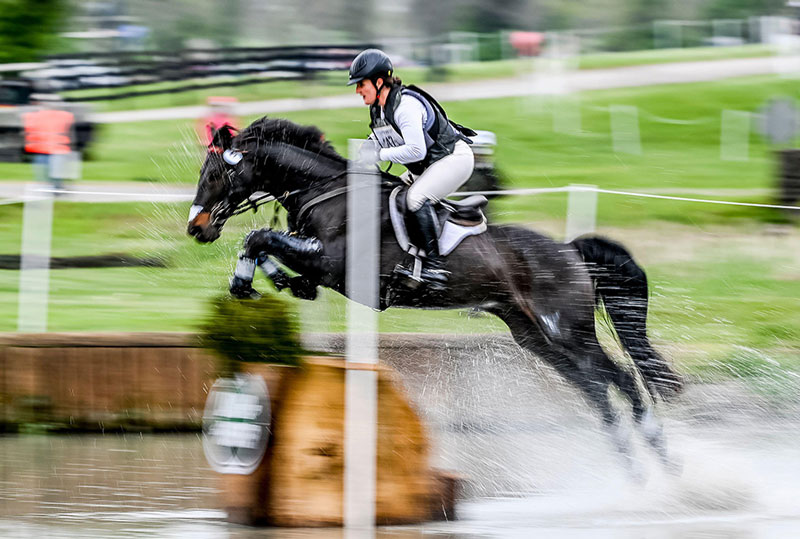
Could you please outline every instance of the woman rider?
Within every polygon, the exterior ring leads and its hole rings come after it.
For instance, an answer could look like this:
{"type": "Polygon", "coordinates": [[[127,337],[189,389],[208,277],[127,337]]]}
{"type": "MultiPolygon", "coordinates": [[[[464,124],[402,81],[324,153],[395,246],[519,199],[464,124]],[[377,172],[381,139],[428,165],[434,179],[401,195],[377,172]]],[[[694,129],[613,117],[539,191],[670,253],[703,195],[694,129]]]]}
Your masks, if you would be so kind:
{"type": "Polygon", "coordinates": [[[404,86],[401,80],[393,76],[393,66],[388,56],[378,49],[368,49],[361,52],[354,60],[350,68],[348,86],[356,84],[356,91],[370,108],[372,136],[368,137],[380,147],[374,156],[379,161],[388,161],[404,165],[409,171],[410,186],[406,198],[408,210],[415,216],[427,258],[421,273],[421,279],[427,283],[442,285],[446,283],[448,273],[444,270],[438,247],[438,222],[433,205],[463,185],[473,173],[474,157],[465,134],[474,134],[471,130],[450,122],[444,110],[429,94],[414,86],[404,86]]]}

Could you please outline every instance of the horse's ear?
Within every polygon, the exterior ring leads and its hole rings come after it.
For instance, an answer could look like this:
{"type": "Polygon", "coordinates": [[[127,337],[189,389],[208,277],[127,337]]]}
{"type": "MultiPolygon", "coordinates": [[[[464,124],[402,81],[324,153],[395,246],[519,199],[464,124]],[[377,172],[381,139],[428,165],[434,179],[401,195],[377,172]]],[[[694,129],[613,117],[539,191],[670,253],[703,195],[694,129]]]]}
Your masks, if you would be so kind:
{"type": "Polygon", "coordinates": [[[229,149],[232,144],[232,140],[234,136],[232,127],[228,124],[225,124],[220,127],[213,130],[212,140],[210,147],[225,149],[229,149]]]}

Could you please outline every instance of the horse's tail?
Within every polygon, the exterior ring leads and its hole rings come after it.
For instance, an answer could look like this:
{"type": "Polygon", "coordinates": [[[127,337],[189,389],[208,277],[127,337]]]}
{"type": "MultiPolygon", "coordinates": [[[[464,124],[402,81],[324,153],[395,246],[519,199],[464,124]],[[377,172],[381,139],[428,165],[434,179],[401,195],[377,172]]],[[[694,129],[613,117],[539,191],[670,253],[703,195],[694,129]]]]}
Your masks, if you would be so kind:
{"type": "Polygon", "coordinates": [[[665,400],[679,393],[683,387],[683,379],[672,367],[652,346],[647,336],[648,288],[646,273],[633,259],[631,254],[619,243],[600,237],[585,237],[574,240],[572,244],[578,251],[589,267],[590,273],[595,283],[595,300],[598,307],[601,300],[618,336],[621,345],[630,356],[642,374],[649,390],[654,396],[657,392],[665,400]]]}

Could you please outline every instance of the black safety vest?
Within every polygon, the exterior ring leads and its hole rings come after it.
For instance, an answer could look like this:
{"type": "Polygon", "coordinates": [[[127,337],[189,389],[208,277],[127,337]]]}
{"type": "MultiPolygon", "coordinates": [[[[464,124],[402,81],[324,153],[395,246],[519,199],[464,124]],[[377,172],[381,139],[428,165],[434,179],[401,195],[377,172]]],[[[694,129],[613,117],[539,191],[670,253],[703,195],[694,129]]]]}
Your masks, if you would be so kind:
{"type": "Polygon", "coordinates": [[[381,115],[381,108],[377,100],[370,108],[371,121],[370,128],[374,131],[389,124],[400,137],[400,131],[395,121],[394,116],[396,110],[403,98],[418,99],[426,109],[427,120],[423,128],[426,146],[426,156],[421,161],[405,164],[406,168],[413,174],[419,175],[433,163],[444,157],[453,153],[455,144],[459,139],[471,143],[465,134],[474,134],[474,132],[450,121],[441,105],[431,96],[421,89],[415,86],[398,86],[391,89],[383,109],[383,119],[381,115]]]}

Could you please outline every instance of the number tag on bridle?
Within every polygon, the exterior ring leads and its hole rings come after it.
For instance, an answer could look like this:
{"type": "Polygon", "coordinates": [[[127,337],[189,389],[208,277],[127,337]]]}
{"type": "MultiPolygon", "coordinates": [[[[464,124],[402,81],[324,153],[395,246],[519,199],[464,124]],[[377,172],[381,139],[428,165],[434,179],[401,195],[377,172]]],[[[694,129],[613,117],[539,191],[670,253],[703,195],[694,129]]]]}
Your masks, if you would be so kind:
{"type": "Polygon", "coordinates": [[[228,149],[224,151],[223,156],[223,160],[227,163],[234,166],[238,164],[243,158],[243,153],[228,149]]]}

